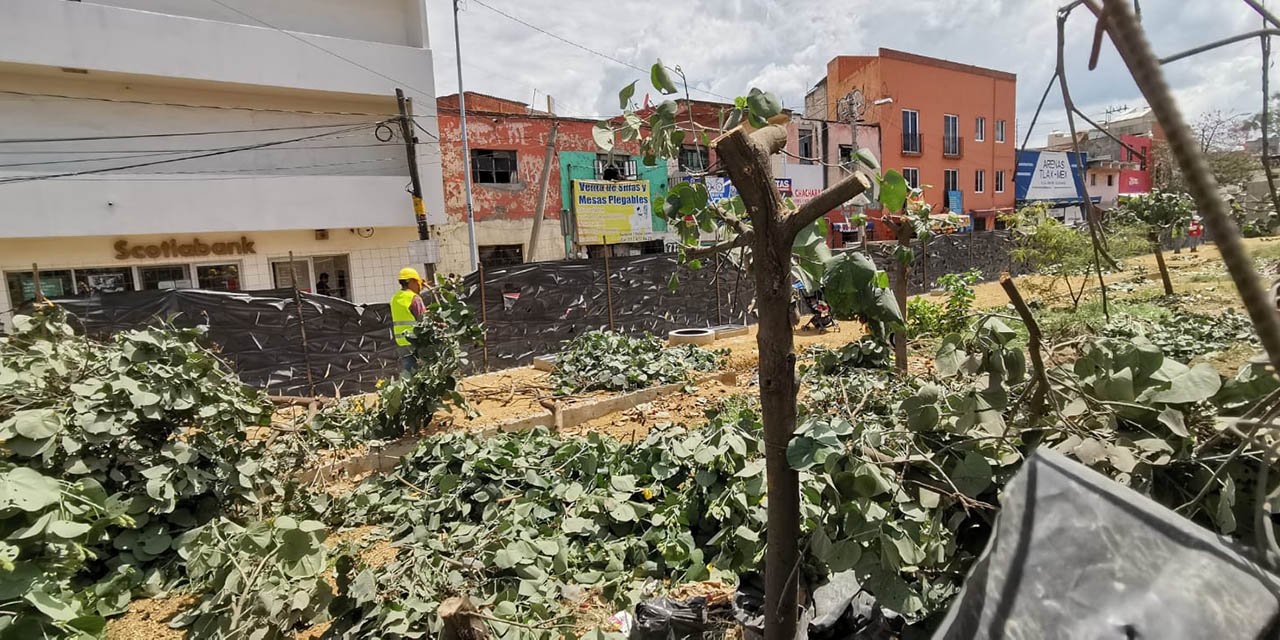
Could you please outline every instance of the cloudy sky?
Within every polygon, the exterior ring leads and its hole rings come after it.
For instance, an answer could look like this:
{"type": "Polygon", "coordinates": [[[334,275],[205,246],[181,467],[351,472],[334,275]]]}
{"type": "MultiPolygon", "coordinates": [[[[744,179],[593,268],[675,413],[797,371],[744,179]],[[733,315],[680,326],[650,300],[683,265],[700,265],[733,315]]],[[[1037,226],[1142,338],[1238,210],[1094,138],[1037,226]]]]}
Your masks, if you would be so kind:
{"type": "MultiPolygon", "coordinates": [[[[892,2],[864,0],[653,0],[644,3],[574,0],[461,0],[460,24],[466,89],[531,102],[544,109],[548,93],[554,97],[557,112],[567,115],[617,114],[617,89],[642,76],[640,96],[648,85],[646,74],[572,46],[499,14],[491,6],[537,27],[645,70],[657,58],[686,71],[696,100],[742,95],[752,86],[775,92],[788,107],[802,108],[804,92],[823,76],[826,63],[836,55],[873,55],[879,46],[1017,73],[1018,82],[1019,143],[1055,65],[1056,9],[1064,0],[915,0],[892,2]]],[[[1260,46],[1252,39],[1168,65],[1165,71],[1188,118],[1208,110],[1255,112],[1260,106],[1260,46]]],[[[1260,17],[1239,0],[1142,0],[1143,21],[1158,55],[1166,55],[1227,36],[1261,28],[1260,17]]],[[[1093,27],[1093,16],[1083,7],[1071,14],[1066,33],[1068,72],[1073,98],[1090,117],[1101,117],[1108,107],[1143,105],[1141,96],[1108,42],[1097,71],[1086,70],[1093,27]]],[[[457,90],[451,1],[428,0],[431,42],[436,61],[436,89],[440,96],[457,90]]],[[[1055,88],[1037,124],[1031,143],[1042,143],[1049,130],[1067,128],[1060,97],[1055,88]]]]}

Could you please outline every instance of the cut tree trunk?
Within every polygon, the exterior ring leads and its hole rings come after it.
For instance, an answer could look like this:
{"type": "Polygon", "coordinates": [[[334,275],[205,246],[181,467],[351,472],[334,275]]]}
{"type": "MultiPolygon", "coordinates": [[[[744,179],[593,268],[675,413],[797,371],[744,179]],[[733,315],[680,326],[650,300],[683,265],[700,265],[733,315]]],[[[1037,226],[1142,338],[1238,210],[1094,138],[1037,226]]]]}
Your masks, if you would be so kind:
{"type": "Polygon", "coordinates": [[[478,613],[477,609],[466,595],[447,599],[441,603],[438,612],[443,622],[444,628],[441,636],[442,640],[488,640],[490,637],[484,620],[472,614],[478,613]]]}
{"type": "Polygon", "coordinates": [[[1162,253],[1162,249],[1158,233],[1152,233],[1149,236],[1153,249],[1161,276],[1165,295],[1173,295],[1174,291],[1171,282],[1170,276],[1162,253]]]}
{"type": "Polygon", "coordinates": [[[790,309],[791,296],[790,269],[792,238],[787,237],[780,215],[782,202],[771,172],[769,156],[785,143],[785,130],[775,124],[748,136],[740,127],[716,140],[715,147],[743,201],[753,225],[752,261],[757,286],[759,377],[768,489],[768,513],[765,567],[765,639],[770,640],[790,640],[796,633],[798,603],[799,479],[786,458],[786,449],[795,428],[797,390],[790,309]]]}

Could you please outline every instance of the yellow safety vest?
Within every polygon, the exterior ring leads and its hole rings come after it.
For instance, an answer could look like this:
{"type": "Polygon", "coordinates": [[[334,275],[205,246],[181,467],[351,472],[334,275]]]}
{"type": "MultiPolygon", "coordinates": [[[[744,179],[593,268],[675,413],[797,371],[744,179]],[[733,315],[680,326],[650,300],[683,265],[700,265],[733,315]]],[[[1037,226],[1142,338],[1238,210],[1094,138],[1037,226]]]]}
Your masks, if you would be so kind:
{"type": "Polygon", "coordinates": [[[403,289],[393,295],[390,305],[393,323],[393,332],[397,346],[410,346],[408,339],[401,336],[416,324],[416,319],[410,309],[413,300],[419,296],[411,290],[403,289]]]}

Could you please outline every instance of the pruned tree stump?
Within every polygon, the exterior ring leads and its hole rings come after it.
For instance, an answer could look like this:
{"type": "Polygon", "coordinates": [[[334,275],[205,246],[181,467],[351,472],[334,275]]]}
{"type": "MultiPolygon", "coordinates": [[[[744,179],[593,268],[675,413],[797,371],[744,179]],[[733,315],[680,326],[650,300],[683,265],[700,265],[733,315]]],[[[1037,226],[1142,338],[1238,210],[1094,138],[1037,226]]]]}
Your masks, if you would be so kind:
{"type": "Polygon", "coordinates": [[[475,616],[479,611],[466,595],[447,599],[441,603],[438,612],[444,624],[442,636],[443,640],[488,640],[490,637],[487,626],[482,618],[475,616]]]}

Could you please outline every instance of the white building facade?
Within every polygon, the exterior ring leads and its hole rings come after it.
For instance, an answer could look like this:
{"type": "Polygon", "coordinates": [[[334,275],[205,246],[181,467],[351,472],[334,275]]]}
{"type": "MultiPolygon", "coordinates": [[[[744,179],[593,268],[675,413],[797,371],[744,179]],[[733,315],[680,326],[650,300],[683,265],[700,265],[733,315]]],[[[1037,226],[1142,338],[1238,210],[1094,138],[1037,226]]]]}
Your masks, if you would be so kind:
{"type": "Polygon", "coordinates": [[[46,297],[85,296],[116,291],[190,287],[245,291],[292,286],[295,274],[300,288],[364,303],[389,300],[399,268],[433,262],[431,243],[421,243],[410,194],[407,148],[400,131],[395,89],[403,89],[414,110],[418,143],[414,145],[429,224],[444,223],[435,113],[433,58],[427,42],[426,0],[99,0],[5,0],[0,5],[0,272],[0,320],[35,296],[35,272],[46,297]]]}

